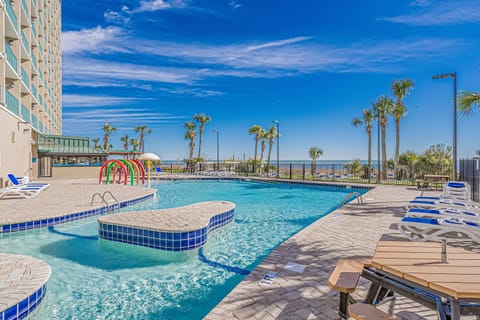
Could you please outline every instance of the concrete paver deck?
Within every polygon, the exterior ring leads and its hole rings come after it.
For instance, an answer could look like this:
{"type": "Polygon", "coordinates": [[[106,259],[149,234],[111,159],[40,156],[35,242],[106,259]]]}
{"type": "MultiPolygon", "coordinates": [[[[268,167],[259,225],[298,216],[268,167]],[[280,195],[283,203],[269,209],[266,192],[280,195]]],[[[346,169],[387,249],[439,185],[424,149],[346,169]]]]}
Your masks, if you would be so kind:
{"type": "MultiPolygon", "coordinates": [[[[327,281],[338,260],[342,258],[363,257],[371,257],[380,238],[386,233],[392,238],[403,237],[395,227],[406,211],[405,204],[414,197],[420,195],[420,191],[413,187],[391,186],[379,186],[364,195],[364,205],[351,203],[310,225],[279,246],[247,277],[207,315],[205,319],[318,319],[327,320],[340,319],[337,314],[339,298],[339,294],[329,288],[327,281]],[[279,273],[270,287],[261,286],[259,282],[268,271],[275,271],[279,273]],[[305,265],[304,273],[288,272],[284,267],[289,262],[305,265]]],[[[392,302],[379,306],[379,309],[395,314],[399,319],[437,319],[435,312],[405,298],[399,296],[392,302]]],[[[365,297],[369,282],[362,278],[356,292],[356,297],[365,297]]],[[[438,192],[428,192],[429,195],[438,195],[438,192]]],[[[461,319],[475,319],[472,317],[465,317],[461,319]]]]}
{"type": "Polygon", "coordinates": [[[83,180],[40,180],[40,182],[48,182],[51,186],[32,199],[0,199],[0,225],[17,223],[66,215],[66,214],[80,212],[106,206],[97,196],[93,205],[91,205],[92,197],[94,193],[102,193],[108,190],[117,198],[119,202],[131,200],[154,193],[154,189],[141,187],[118,185],[100,185],[97,180],[89,179],[83,180]]]}

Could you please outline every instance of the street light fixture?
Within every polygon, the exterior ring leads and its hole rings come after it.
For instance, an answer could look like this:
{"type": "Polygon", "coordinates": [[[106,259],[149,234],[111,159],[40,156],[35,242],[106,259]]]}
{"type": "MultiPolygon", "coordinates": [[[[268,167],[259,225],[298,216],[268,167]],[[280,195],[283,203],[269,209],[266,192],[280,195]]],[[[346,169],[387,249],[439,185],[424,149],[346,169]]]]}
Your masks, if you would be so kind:
{"type": "Polygon", "coordinates": [[[275,125],[276,123],[277,135],[278,135],[277,138],[277,177],[279,177],[280,168],[279,163],[279,145],[280,137],[279,122],[278,120],[274,120],[272,121],[275,125]]]}
{"type": "Polygon", "coordinates": [[[215,130],[215,129],[211,131],[216,133],[217,152],[217,170],[220,171],[219,164],[219,130],[215,130]]]}
{"type": "Polygon", "coordinates": [[[454,88],[453,111],[453,165],[453,180],[457,180],[457,73],[455,72],[453,73],[449,73],[437,75],[435,75],[431,78],[434,79],[453,78],[454,82],[454,88]]]}

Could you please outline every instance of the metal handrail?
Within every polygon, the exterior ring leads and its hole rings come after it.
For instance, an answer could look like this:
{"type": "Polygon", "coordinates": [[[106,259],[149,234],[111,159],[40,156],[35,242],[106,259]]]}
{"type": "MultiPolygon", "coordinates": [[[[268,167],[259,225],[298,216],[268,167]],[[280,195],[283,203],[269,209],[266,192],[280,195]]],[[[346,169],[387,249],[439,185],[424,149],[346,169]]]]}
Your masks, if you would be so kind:
{"type": "Polygon", "coordinates": [[[363,204],[363,200],[362,195],[358,192],[355,191],[350,193],[340,202],[339,207],[341,207],[347,203],[352,196],[355,196],[355,200],[356,199],[358,204],[363,204]]]}
{"type": "Polygon", "coordinates": [[[111,191],[108,190],[104,192],[102,196],[105,201],[105,199],[106,194],[107,195],[111,195],[110,196],[115,202],[117,210],[120,210],[120,204],[117,198],[113,195],[111,191]]]}
{"type": "Polygon", "coordinates": [[[93,194],[92,196],[91,203],[91,207],[94,203],[94,201],[97,196],[100,198],[105,205],[107,207],[108,211],[115,209],[120,210],[120,204],[118,200],[111,192],[112,191],[107,190],[102,194],[98,193],[98,192],[93,194]],[[115,204],[114,205],[110,205],[110,203],[106,200],[105,196],[110,194],[111,198],[115,201],[115,204]]]}
{"type": "Polygon", "coordinates": [[[94,203],[95,197],[98,196],[99,196],[103,203],[108,206],[108,204],[102,195],[103,194],[101,194],[97,192],[98,193],[95,193],[92,195],[91,204],[90,203],[91,207],[94,203]]]}

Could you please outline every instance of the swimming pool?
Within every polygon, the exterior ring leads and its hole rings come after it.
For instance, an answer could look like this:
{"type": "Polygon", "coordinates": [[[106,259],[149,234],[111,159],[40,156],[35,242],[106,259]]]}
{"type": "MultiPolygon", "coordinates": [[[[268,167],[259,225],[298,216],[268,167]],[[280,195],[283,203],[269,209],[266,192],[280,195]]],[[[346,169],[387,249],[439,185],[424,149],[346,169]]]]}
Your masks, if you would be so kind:
{"type": "Polygon", "coordinates": [[[274,248],[297,232],[337,207],[347,194],[354,191],[362,193],[366,190],[275,183],[249,182],[237,180],[161,182],[154,186],[159,189],[157,198],[126,209],[130,211],[172,207],[210,200],[227,200],[235,203],[235,221],[210,233],[206,244],[202,249],[185,252],[165,252],[153,249],[98,239],[98,225],[95,218],[25,233],[5,236],[0,239],[0,252],[32,255],[45,261],[52,266],[52,276],[49,282],[46,299],[32,316],[36,319],[201,319],[274,248]]]}

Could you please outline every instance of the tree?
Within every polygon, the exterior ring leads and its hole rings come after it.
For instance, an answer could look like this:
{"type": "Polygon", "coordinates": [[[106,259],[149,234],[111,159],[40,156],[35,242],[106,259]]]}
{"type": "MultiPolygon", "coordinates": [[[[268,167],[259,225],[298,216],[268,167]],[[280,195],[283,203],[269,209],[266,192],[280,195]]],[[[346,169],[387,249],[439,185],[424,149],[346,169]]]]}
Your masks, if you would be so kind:
{"type": "Polygon", "coordinates": [[[196,130],[196,123],[194,122],[185,122],[183,127],[187,129],[184,136],[185,140],[189,140],[189,146],[190,150],[189,157],[189,165],[191,166],[193,163],[193,156],[195,145],[196,133],[195,128],[196,130]]]}
{"type": "Polygon", "coordinates": [[[104,133],[103,142],[103,148],[105,152],[108,152],[112,148],[110,144],[109,143],[109,139],[111,134],[117,131],[117,129],[109,124],[110,123],[105,123],[102,129],[103,129],[104,133]]]}
{"type": "Polygon", "coordinates": [[[252,135],[254,135],[255,141],[255,145],[254,160],[256,164],[257,157],[258,143],[260,139],[260,135],[262,131],[264,131],[262,127],[259,125],[253,125],[249,130],[249,134],[252,135]]]}
{"type": "Polygon", "coordinates": [[[309,155],[312,160],[311,165],[311,172],[312,176],[314,176],[316,171],[316,162],[319,157],[323,155],[323,150],[317,147],[311,147],[309,150],[309,155]]]}
{"type": "Polygon", "coordinates": [[[363,125],[364,126],[368,136],[368,151],[367,174],[370,178],[371,163],[372,141],[372,124],[374,117],[372,110],[368,109],[364,109],[362,113],[362,119],[356,118],[354,118],[352,122],[353,126],[359,126],[363,125]]]}
{"type": "Polygon", "coordinates": [[[400,120],[407,115],[407,110],[403,100],[410,92],[414,85],[412,80],[408,79],[401,79],[399,80],[394,80],[391,86],[393,94],[396,98],[395,104],[391,111],[391,113],[395,121],[396,137],[395,155],[394,159],[395,165],[398,165],[400,149],[400,120]]]}
{"type": "Polygon", "coordinates": [[[93,149],[98,150],[102,150],[102,146],[99,144],[100,138],[93,138],[91,139],[93,143],[94,144],[93,149]]]}
{"type": "Polygon", "coordinates": [[[461,91],[459,96],[457,100],[458,104],[458,108],[459,112],[467,116],[471,115],[473,111],[473,107],[476,106],[480,108],[480,92],[461,91]]]}
{"type": "Polygon", "coordinates": [[[129,146],[129,137],[130,136],[126,135],[122,137],[121,136],[121,141],[125,144],[123,145],[126,152],[127,150],[128,152],[129,146]]]}
{"type": "Polygon", "coordinates": [[[443,144],[438,144],[432,146],[423,153],[420,157],[419,161],[426,165],[450,166],[452,165],[452,146],[447,146],[443,144]]]}
{"type": "Polygon", "coordinates": [[[203,134],[205,125],[209,122],[211,121],[211,117],[206,115],[204,113],[197,115],[196,113],[193,118],[195,122],[199,125],[199,136],[198,155],[199,160],[201,157],[201,150],[203,134]]]}
{"type": "Polygon", "coordinates": [[[264,154],[266,147],[266,142],[268,139],[267,131],[265,131],[262,127],[261,130],[259,133],[259,137],[261,141],[261,150],[260,161],[260,166],[259,170],[261,171],[263,164],[263,160],[264,154]]]}
{"type": "Polygon", "coordinates": [[[386,129],[388,122],[388,115],[390,114],[393,107],[393,101],[385,95],[381,95],[373,105],[374,110],[376,113],[376,117],[378,117],[380,122],[381,132],[382,161],[382,179],[387,179],[387,165],[386,142],[386,129]]]}
{"type": "Polygon", "coordinates": [[[140,142],[136,138],[132,138],[129,140],[129,144],[133,147],[133,151],[138,151],[140,146],[140,142]]]}
{"type": "Polygon", "coordinates": [[[268,138],[269,148],[267,160],[267,172],[268,174],[270,164],[271,154],[273,144],[275,140],[278,136],[278,134],[275,126],[271,126],[269,130],[266,132],[267,140],[268,138]]]}
{"type": "Polygon", "coordinates": [[[141,152],[144,153],[144,149],[145,137],[146,135],[150,135],[152,133],[151,129],[148,128],[144,125],[137,125],[135,128],[135,132],[138,133],[140,133],[139,139],[140,147],[141,152]]]}
{"type": "Polygon", "coordinates": [[[355,174],[359,173],[362,167],[360,159],[353,159],[352,162],[346,165],[345,166],[345,167],[351,174],[355,174]]]}

